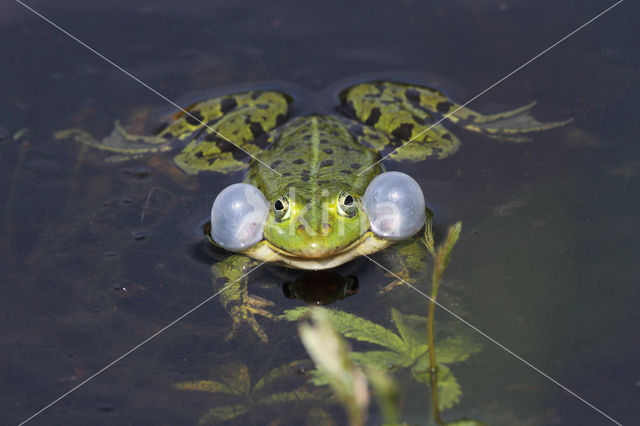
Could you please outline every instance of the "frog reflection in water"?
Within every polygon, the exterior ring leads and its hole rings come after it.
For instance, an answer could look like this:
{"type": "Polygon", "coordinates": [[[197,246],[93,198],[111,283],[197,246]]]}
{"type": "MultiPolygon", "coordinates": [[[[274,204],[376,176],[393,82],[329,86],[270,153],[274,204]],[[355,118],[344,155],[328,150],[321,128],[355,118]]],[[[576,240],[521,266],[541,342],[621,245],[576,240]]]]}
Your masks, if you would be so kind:
{"type": "Polygon", "coordinates": [[[422,270],[433,245],[431,229],[432,213],[426,208],[422,190],[412,178],[401,172],[385,172],[381,159],[392,162],[425,160],[429,157],[447,158],[457,151],[460,140],[437,119],[445,116],[448,121],[467,130],[502,140],[520,142],[527,140],[525,134],[561,126],[569,121],[544,123],[536,121],[529,113],[534,103],[506,112],[484,115],[455,103],[440,91],[427,87],[384,81],[356,84],[343,91],[336,115],[289,116],[292,97],[277,91],[252,91],[221,96],[196,103],[180,113],[156,136],[129,135],[119,126],[104,141],[97,141],[81,130],[61,131],[56,137],[72,137],[86,144],[113,152],[125,158],[182,147],[173,162],[186,173],[193,175],[205,172],[229,173],[246,170],[243,183],[232,185],[218,194],[211,212],[211,238],[213,243],[231,253],[226,259],[211,266],[217,287],[230,286],[220,296],[233,321],[234,332],[244,321],[266,342],[267,336],[255,319],[255,314],[273,317],[267,309],[271,302],[248,295],[246,272],[263,261],[304,270],[322,270],[336,267],[362,255],[369,255],[384,250],[400,262],[393,270],[409,282],[415,271],[422,270]]]}
{"type": "Polygon", "coordinates": [[[309,305],[328,305],[338,300],[357,294],[359,287],[359,282],[356,276],[343,276],[333,271],[327,270],[309,272],[300,276],[293,281],[287,282],[283,284],[282,289],[285,296],[290,299],[300,299],[309,305]]]}

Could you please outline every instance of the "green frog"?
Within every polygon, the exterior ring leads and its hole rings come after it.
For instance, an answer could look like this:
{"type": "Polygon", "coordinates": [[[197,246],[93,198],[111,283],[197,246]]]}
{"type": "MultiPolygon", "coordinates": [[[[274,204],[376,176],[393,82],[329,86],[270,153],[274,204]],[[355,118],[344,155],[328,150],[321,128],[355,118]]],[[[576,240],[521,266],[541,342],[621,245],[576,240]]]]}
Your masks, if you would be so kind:
{"type": "MultiPolygon", "coordinates": [[[[220,288],[228,287],[220,296],[233,321],[232,335],[241,323],[248,323],[258,336],[266,342],[267,337],[254,315],[273,317],[267,309],[271,302],[251,296],[247,289],[247,271],[260,263],[269,262],[302,270],[323,270],[337,267],[357,257],[388,250],[401,264],[399,275],[409,281],[413,272],[423,267],[429,252],[433,252],[432,214],[417,183],[409,176],[399,172],[386,172],[382,161],[422,161],[429,157],[446,158],[458,151],[460,140],[440,122],[442,118],[469,131],[508,141],[523,142],[527,133],[563,126],[569,121],[540,123],[529,114],[534,103],[506,112],[484,115],[455,103],[442,92],[432,88],[389,81],[376,81],[354,85],[341,93],[338,114],[291,117],[292,97],[280,91],[260,90],[229,94],[195,103],[176,115],[156,136],[129,135],[118,123],[110,136],[99,142],[83,131],[75,129],[57,133],[57,137],[71,137],[83,143],[115,153],[119,159],[172,150],[179,144],[180,150],[174,158],[175,165],[190,176],[205,172],[229,173],[245,171],[243,182],[226,188],[217,197],[212,207],[210,233],[212,243],[230,252],[226,259],[211,266],[214,280],[220,288]]],[[[397,280],[383,289],[387,290],[398,284],[397,280]]]]}

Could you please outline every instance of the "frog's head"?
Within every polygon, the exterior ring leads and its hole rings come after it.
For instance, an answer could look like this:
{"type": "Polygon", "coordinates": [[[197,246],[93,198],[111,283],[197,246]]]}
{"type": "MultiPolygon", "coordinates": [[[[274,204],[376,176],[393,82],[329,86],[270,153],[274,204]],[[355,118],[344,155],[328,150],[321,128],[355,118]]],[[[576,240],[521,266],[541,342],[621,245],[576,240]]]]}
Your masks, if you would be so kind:
{"type": "Polygon", "coordinates": [[[308,258],[321,258],[330,256],[346,248],[359,239],[369,229],[369,223],[359,198],[348,189],[329,185],[315,191],[304,190],[296,191],[295,187],[290,187],[287,193],[271,201],[270,210],[264,227],[264,237],[269,243],[293,256],[308,258]]]}
{"type": "Polygon", "coordinates": [[[247,252],[263,240],[279,254],[293,258],[314,259],[328,258],[353,249],[368,238],[377,240],[377,244],[405,239],[415,234],[426,223],[424,197],[418,184],[408,175],[398,172],[388,172],[377,176],[369,184],[363,196],[349,192],[350,188],[328,185],[321,189],[296,191],[294,187],[290,187],[287,194],[283,194],[272,200],[267,200],[257,187],[245,183],[232,185],[222,191],[215,200],[211,213],[212,237],[217,244],[230,251],[247,252]]]}

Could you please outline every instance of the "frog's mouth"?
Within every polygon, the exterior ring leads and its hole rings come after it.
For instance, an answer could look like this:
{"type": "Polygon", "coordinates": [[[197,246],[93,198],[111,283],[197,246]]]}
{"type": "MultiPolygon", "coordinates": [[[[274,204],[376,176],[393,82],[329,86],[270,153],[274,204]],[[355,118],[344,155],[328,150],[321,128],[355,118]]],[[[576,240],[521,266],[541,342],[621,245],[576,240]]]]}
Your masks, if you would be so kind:
{"type": "Polygon", "coordinates": [[[298,254],[288,252],[264,240],[250,247],[241,253],[262,261],[276,263],[298,269],[309,270],[319,270],[333,268],[348,262],[353,259],[363,255],[371,254],[384,249],[394,242],[375,236],[372,231],[368,231],[357,240],[341,249],[334,251],[323,257],[304,257],[298,254]]]}

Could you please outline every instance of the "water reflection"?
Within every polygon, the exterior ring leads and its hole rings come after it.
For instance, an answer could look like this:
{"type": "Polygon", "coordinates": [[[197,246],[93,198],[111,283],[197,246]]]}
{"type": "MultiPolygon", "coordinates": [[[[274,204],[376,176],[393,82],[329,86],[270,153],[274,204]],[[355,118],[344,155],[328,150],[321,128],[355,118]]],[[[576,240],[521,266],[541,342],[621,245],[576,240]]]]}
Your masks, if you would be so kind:
{"type": "Polygon", "coordinates": [[[300,276],[293,281],[282,284],[282,291],[286,298],[293,299],[300,299],[309,305],[328,305],[349,296],[357,294],[359,289],[359,282],[357,276],[344,276],[333,271],[312,271],[300,276]]]}

